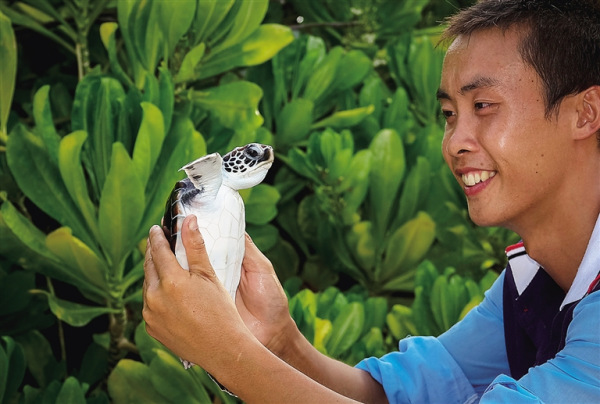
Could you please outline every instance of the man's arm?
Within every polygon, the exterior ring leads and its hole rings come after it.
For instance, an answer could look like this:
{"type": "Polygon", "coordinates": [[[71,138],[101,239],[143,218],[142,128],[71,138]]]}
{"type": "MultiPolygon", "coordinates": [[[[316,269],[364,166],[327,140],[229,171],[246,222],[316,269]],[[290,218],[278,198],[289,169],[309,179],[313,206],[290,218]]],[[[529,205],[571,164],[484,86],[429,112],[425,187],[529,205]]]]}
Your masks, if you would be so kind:
{"type": "Polygon", "coordinates": [[[161,342],[179,356],[201,366],[230,390],[249,402],[353,402],[332,389],[340,390],[358,400],[367,401],[381,398],[377,395],[371,396],[378,386],[366,373],[321,355],[304,340],[290,339],[293,354],[287,358],[292,366],[277,357],[258,340],[244,323],[228,293],[219,281],[210,265],[203,241],[195,225],[195,218],[191,216],[184,221],[182,233],[190,270],[186,271],[179,266],[160,228],[151,228],[145,263],[144,298],[143,313],[148,333],[161,342]],[[306,376],[303,371],[309,373],[311,377],[306,376]],[[327,387],[320,383],[330,383],[327,387]]]}
{"type": "Polygon", "coordinates": [[[499,376],[490,386],[481,399],[481,403],[580,403],[584,404],[600,402],[600,322],[598,313],[600,312],[600,292],[595,292],[583,299],[574,310],[573,317],[568,329],[565,347],[555,357],[542,365],[531,368],[527,374],[518,380],[505,375],[499,376]]]}

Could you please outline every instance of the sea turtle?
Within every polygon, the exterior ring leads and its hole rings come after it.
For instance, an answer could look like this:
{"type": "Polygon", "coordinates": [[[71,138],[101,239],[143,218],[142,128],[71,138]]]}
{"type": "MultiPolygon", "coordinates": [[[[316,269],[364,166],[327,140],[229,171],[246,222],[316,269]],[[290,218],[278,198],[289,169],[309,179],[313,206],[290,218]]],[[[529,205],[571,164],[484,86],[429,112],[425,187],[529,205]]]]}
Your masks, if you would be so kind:
{"type": "MultiPolygon", "coordinates": [[[[181,241],[180,231],[184,218],[191,213],[197,216],[199,229],[204,239],[209,259],[219,279],[227,289],[234,301],[241,274],[241,265],[245,250],[245,210],[243,201],[237,190],[253,187],[260,183],[265,177],[274,160],[274,153],[271,146],[253,143],[234,149],[222,157],[217,153],[206,155],[182,167],[188,177],[177,182],[166,205],[163,226],[171,247],[180,265],[185,269],[189,269],[185,250],[181,241]]],[[[189,368],[192,364],[182,359],[185,367],[189,368]]]]}

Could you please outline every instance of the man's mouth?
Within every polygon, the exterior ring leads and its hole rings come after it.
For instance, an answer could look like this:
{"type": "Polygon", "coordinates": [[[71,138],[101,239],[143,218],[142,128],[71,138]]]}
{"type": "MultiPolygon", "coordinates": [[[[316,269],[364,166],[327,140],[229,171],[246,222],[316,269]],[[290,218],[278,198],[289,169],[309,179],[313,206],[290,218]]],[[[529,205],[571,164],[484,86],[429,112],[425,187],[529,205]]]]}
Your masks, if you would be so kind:
{"type": "Polygon", "coordinates": [[[483,170],[481,171],[473,171],[466,173],[461,176],[463,182],[468,188],[482,182],[484,182],[489,179],[496,175],[496,171],[487,171],[483,170]]]}

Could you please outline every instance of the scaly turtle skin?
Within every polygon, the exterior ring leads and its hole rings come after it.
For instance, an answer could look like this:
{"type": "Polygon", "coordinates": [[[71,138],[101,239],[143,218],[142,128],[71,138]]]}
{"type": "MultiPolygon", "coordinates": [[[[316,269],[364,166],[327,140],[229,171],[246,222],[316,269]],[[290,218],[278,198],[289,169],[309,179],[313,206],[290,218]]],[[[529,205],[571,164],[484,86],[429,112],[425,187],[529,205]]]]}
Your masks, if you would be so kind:
{"type": "MultiPolygon", "coordinates": [[[[274,154],[271,146],[253,143],[234,149],[222,157],[217,153],[207,155],[188,164],[182,168],[187,175],[187,179],[177,182],[166,205],[163,223],[165,233],[180,265],[185,269],[189,269],[185,250],[181,238],[180,232],[184,218],[190,214],[195,214],[198,220],[199,229],[203,237],[209,258],[217,276],[227,289],[234,301],[241,274],[241,265],[245,250],[245,211],[243,201],[237,190],[253,187],[260,183],[265,177],[274,160],[274,154]]],[[[182,360],[186,369],[193,365],[187,361],[182,360]]]]}

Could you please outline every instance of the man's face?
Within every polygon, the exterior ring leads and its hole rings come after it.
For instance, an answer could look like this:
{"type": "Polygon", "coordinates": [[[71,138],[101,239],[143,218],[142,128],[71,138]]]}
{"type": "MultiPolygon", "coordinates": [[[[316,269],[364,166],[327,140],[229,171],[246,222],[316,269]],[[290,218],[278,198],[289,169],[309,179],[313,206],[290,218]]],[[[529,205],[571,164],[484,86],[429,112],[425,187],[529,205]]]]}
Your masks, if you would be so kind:
{"type": "Polygon", "coordinates": [[[444,158],[467,195],[470,216],[475,223],[486,226],[503,226],[520,233],[541,220],[547,220],[558,198],[566,196],[565,183],[570,144],[568,140],[569,124],[562,109],[571,102],[568,97],[562,102],[558,117],[546,118],[541,80],[533,68],[525,64],[517,50],[519,35],[518,30],[510,30],[504,33],[497,28],[474,33],[469,37],[458,37],[449,48],[444,63],[438,96],[446,121],[443,149],[444,158]]]}

